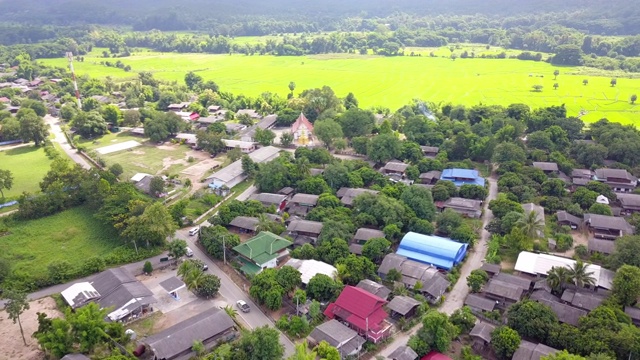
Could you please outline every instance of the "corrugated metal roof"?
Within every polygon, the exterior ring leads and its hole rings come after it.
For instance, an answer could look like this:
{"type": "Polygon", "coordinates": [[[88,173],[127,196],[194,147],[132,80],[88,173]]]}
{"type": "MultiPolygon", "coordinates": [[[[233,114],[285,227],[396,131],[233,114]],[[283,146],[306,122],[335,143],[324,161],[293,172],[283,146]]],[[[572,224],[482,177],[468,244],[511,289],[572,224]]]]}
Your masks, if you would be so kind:
{"type": "Polygon", "coordinates": [[[445,269],[449,269],[462,260],[466,253],[468,245],[445,238],[437,236],[418,234],[419,233],[409,232],[403,238],[398,249],[397,253],[411,259],[425,263],[434,265],[445,269]]]}
{"type": "MultiPolygon", "coordinates": [[[[572,267],[576,261],[572,259],[546,254],[538,254],[524,251],[520,253],[516,262],[514,269],[517,271],[535,275],[541,275],[546,276],[548,271],[554,267],[572,267]]],[[[609,270],[603,269],[600,265],[588,264],[587,266],[587,270],[592,273],[597,282],[597,286],[607,289],[612,289],[613,274],[615,274],[609,270]]]]}

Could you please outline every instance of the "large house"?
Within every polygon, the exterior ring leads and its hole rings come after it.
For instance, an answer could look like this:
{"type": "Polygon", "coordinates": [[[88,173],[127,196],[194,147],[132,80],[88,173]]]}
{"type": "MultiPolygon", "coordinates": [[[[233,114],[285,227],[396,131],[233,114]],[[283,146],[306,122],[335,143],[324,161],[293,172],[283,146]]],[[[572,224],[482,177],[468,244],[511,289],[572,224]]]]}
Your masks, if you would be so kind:
{"type": "MultiPolygon", "coordinates": [[[[242,168],[242,164],[241,160],[238,160],[213,174],[206,179],[209,183],[209,188],[218,189],[225,186],[229,189],[246,179],[247,177],[242,168]]],[[[255,163],[260,163],[267,162],[277,157],[280,149],[272,146],[267,146],[254,151],[248,155],[255,163]]]]}
{"type": "Polygon", "coordinates": [[[626,215],[630,215],[637,212],[640,212],[640,195],[636,194],[618,193],[616,195],[617,199],[621,206],[622,212],[626,215]]]}
{"type": "Polygon", "coordinates": [[[447,238],[430,235],[425,235],[413,232],[408,232],[403,238],[396,253],[401,256],[405,256],[410,259],[443,269],[449,270],[462,261],[466,255],[468,244],[460,243],[447,238]]]}
{"type": "Polygon", "coordinates": [[[383,307],[387,301],[364,290],[353,286],[346,286],[338,297],[334,303],[329,304],[324,313],[329,319],[336,319],[347,324],[351,328],[375,343],[389,336],[392,325],[386,320],[388,316],[383,307]]]}
{"type": "Polygon", "coordinates": [[[385,256],[378,270],[378,274],[382,279],[386,278],[391,269],[394,269],[401,273],[402,276],[400,282],[409,288],[415,288],[416,283],[421,283],[422,287],[418,291],[422,293],[431,303],[437,303],[450,285],[450,282],[439,272],[437,268],[407,258],[407,257],[392,253],[385,256]]]}
{"type": "Polygon", "coordinates": [[[226,312],[216,307],[213,307],[147,338],[142,341],[153,355],[152,360],[176,360],[189,359],[197,356],[193,350],[193,345],[195,341],[201,341],[205,348],[209,350],[221,343],[231,342],[238,334],[234,322],[226,312]]]}
{"type": "Polygon", "coordinates": [[[473,169],[462,169],[454,168],[452,169],[444,169],[441,175],[440,180],[451,181],[458,187],[466,184],[471,185],[485,186],[485,179],[480,176],[478,171],[473,169]]]}
{"type": "Polygon", "coordinates": [[[313,144],[313,132],[314,128],[312,123],[301,113],[297,120],[292,124],[291,131],[293,135],[295,144],[304,146],[313,144]]]}
{"type": "Polygon", "coordinates": [[[633,192],[637,185],[638,179],[634,176],[630,174],[627,170],[623,169],[616,169],[603,168],[595,170],[595,180],[602,182],[610,186],[614,192],[633,192]]]}
{"type": "Polygon", "coordinates": [[[103,309],[110,309],[106,321],[125,321],[139,317],[151,311],[151,305],[156,302],[152,292],[134,277],[125,268],[114,268],[102,272],[96,275],[91,281],[76,283],[61,292],[62,296],[70,307],[74,309],[81,307],[91,302],[95,302],[103,309]]]}
{"type": "Polygon", "coordinates": [[[254,275],[266,268],[273,268],[277,266],[279,260],[287,256],[289,253],[288,249],[292,244],[291,242],[270,232],[262,231],[256,236],[241,244],[234,247],[233,249],[239,256],[239,260],[244,264],[240,270],[246,274],[254,275]]]}
{"type": "Polygon", "coordinates": [[[436,205],[440,210],[450,209],[464,216],[471,218],[480,218],[482,214],[482,200],[467,199],[458,197],[454,197],[450,198],[443,202],[437,202],[436,205]]]}
{"type": "Polygon", "coordinates": [[[624,218],[595,214],[584,214],[584,222],[591,232],[593,232],[594,237],[604,239],[614,240],[621,236],[633,234],[634,229],[624,218]]]}

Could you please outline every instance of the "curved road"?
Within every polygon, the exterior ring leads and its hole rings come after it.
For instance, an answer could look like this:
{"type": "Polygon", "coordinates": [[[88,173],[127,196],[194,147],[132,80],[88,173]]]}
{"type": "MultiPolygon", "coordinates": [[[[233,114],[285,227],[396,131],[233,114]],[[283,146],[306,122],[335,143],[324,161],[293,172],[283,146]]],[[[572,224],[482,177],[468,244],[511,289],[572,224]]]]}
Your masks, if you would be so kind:
{"type": "MultiPolygon", "coordinates": [[[[449,315],[458,309],[463,307],[464,301],[469,292],[469,288],[467,284],[466,279],[472,270],[480,268],[482,266],[487,250],[487,243],[491,234],[485,228],[493,218],[493,214],[488,208],[489,202],[497,197],[498,192],[496,179],[492,176],[487,179],[489,183],[489,193],[485,203],[484,213],[482,218],[483,222],[483,227],[481,231],[481,236],[473,251],[468,257],[461,269],[461,274],[459,279],[451,291],[446,295],[446,299],[438,310],[449,315]]],[[[409,338],[420,328],[419,324],[408,332],[396,334],[395,340],[382,350],[379,354],[388,357],[394,350],[400,346],[407,345],[409,338]]]]}
{"type": "Polygon", "coordinates": [[[53,140],[60,144],[61,147],[64,151],[72,160],[80,165],[86,169],[91,169],[91,165],[88,163],[84,157],[77,153],[76,149],[73,149],[67,140],[61,128],[59,119],[49,115],[46,115],[44,119],[46,123],[50,126],[51,130],[54,135],[54,139],[53,140]]]}

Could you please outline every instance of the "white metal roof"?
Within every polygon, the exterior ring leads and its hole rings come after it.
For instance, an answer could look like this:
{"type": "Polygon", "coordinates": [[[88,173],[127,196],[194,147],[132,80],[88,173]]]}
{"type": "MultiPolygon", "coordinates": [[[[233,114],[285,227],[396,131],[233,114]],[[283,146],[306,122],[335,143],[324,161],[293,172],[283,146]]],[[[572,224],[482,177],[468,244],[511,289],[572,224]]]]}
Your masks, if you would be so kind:
{"type": "Polygon", "coordinates": [[[88,282],[81,282],[72,285],[60,293],[65,300],[72,308],[76,306],[75,301],[81,293],[86,299],[94,299],[99,297],[100,295],[92,285],[88,282]]]}
{"type": "MultiPolygon", "coordinates": [[[[575,260],[547,254],[538,254],[524,251],[520,253],[516,262],[514,270],[534,275],[541,275],[546,276],[548,271],[555,267],[572,267],[576,262],[575,260]]],[[[603,288],[608,289],[612,288],[613,273],[609,270],[605,269],[598,265],[588,264],[587,267],[588,271],[593,273],[593,276],[597,281],[596,285],[603,288]]]]}
{"type": "Polygon", "coordinates": [[[320,261],[314,260],[309,260],[291,259],[284,265],[290,266],[297,269],[301,274],[301,279],[303,284],[308,284],[311,278],[318,274],[323,274],[328,276],[333,279],[337,273],[337,269],[333,266],[329,264],[320,261]]]}
{"type": "Polygon", "coordinates": [[[150,176],[151,176],[150,174],[142,173],[136,173],[131,179],[131,181],[136,182],[138,182],[145,178],[145,177],[150,176]]]}

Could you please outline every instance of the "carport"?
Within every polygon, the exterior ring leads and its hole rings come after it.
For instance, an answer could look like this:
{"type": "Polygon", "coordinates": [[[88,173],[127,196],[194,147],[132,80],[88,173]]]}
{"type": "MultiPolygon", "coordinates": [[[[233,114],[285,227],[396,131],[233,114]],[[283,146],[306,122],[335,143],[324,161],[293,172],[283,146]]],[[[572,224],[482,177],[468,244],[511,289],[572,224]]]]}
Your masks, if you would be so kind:
{"type": "Polygon", "coordinates": [[[178,290],[179,290],[186,287],[185,283],[181,280],[174,276],[167,279],[161,282],[160,285],[164,290],[168,292],[168,294],[176,300],[180,300],[180,297],[178,295],[178,290]]]}

